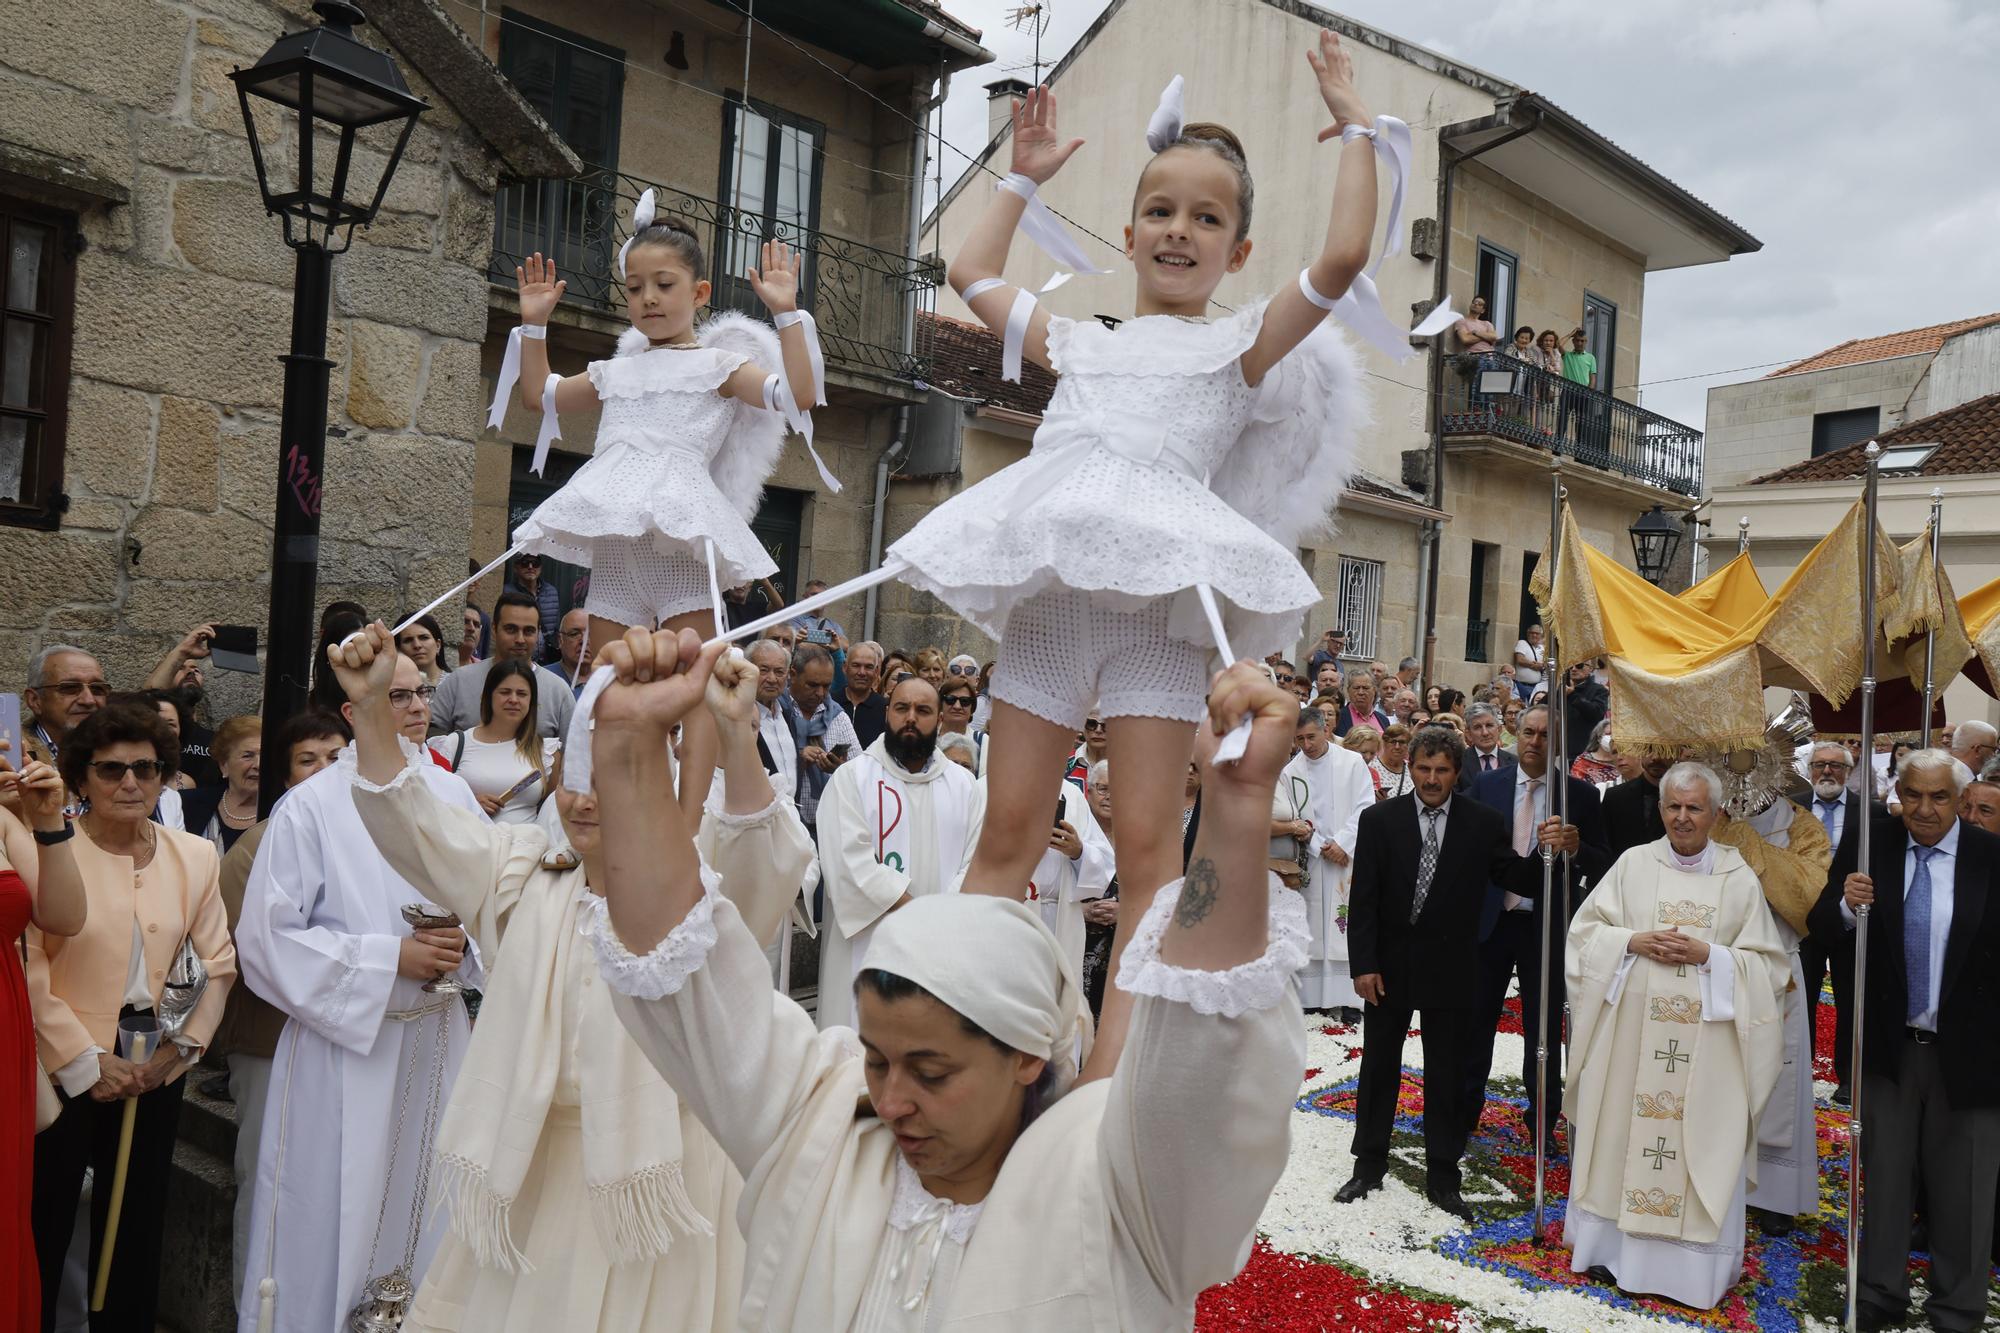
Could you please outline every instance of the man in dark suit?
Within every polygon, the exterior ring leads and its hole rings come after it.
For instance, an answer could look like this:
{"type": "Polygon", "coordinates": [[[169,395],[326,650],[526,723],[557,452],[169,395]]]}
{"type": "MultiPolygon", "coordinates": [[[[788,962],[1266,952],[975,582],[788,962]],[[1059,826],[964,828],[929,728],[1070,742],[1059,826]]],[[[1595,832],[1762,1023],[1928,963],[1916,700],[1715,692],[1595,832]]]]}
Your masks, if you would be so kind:
{"type": "MultiPolygon", "coordinates": [[[[1428,1199],[1441,1209],[1469,1222],[1472,1214],[1460,1194],[1459,1162],[1465,1139],[1460,1095],[1476,991],[1479,922],[1489,880],[1528,897],[1540,893],[1541,857],[1516,855],[1507,821],[1486,805],[1453,796],[1461,763],[1461,743],[1449,728],[1426,727],[1412,740],[1409,767],[1416,790],[1365,809],[1359,821],[1350,894],[1349,949],[1356,990],[1366,1003],[1352,1178],[1336,1193],[1338,1202],[1354,1202],[1383,1184],[1399,1084],[1402,1046],[1414,1011],[1421,1010],[1426,1075],[1424,1128],[1428,1199]]],[[[1574,853],[1580,845],[1575,827],[1548,820],[1537,829],[1538,844],[1574,853]]]]}
{"type": "MultiPolygon", "coordinates": [[[[1560,901],[1563,867],[1554,867],[1555,903],[1511,893],[1497,884],[1488,884],[1479,922],[1478,988],[1462,1098],[1468,1138],[1476,1128],[1491,1071],[1495,1035],[1510,978],[1519,974],[1525,1040],[1521,1075],[1528,1099],[1527,1125],[1531,1137],[1536,1128],[1536,1031],[1546,1031],[1549,1056],[1546,1103],[1541,1121],[1546,1139],[1552,1143],[1563,1083],[1561,1038],[1565,985],[1561,964],[1549,971],[1547,1011],[1540,1005],[1544,905],[1557,912],[1550,932],[1553,949],[1560,950],[1567,937],[1569,918],[1587,891],[1585,885],[1601,879],[1611,864],[1594,785],[1566,775],[1569,820],[1577,827],[1581,846],[1568,871],[1572,885],[1567,905],[1560,901]]],[[[1524,856],[1535,850],[1534,828],[1552,813],[1548,781],[1549,711],[1538,704],[1522,712],[1517,722],[1518,766],[1483,774],[1471,784],[1470,797],[1500,813],[1511,831],[1514,850],[1524,856]]]]}
{"type": "Polygon", "coordinates": [[[1870,905],[1865,1023],[1867,1068],[1859,1073],[1867,1118],[1862,1150],[1865,1187],[1858,1300],[1859,1328],[1869,1331],[1901,1324],[1908,1302],[1908,1255],[1918,1174],[1922,1175],[1932,1263],[1925,1312],[1932,1329],[1961,1333],[1981,1327],[1987,1310],[1996,1182],[2000,1182],[2000,1031],[1992,1019],[2000,1000],[2000,838],[1959,819],[1960,780],[1948,752],[1922,749],[1907,756],[1896,782],[1902,814],[1873,821],[1869,862],[1863,873],[1853,839],[1833,862],[1842,888],[1824,894],[1810,917],[1813,932],[1836,948],[1860,906],[1870,905]]]}
{"type": "Polygon", "coordinates": [[[1601,809],[1607,849],[1613,862],[1633,847],[1648,845],[1665,836],[1660,810],[1660,780],[1671,765],[1670,759],[1649,756],[1642,761],[1641,775],[1616,785],[1602,796],[1601,809]]]}
{"type": "Polygon", "coordinates": [[[1475,781],[1488,773],[1511,769],[1518,763],[1517,752],[1501,745],[1502,729],[1500,714],[1489,704],[1472,704],[1466,708],[1464,716],[1467,744],[1465,748],[1457,791],[1468,792],[1475,781]]]}
{"type": "MultiPolygon", "coordinates": [[[[1802,802],[1824,827],[1836,854],[1828,875],[1828,892],[1838,896],[1844,874],[1839,868],[1844,859],[1851,868],[1854,859],[1853,840],[1859,835],[1861,802],[1859,794],[1847,788],[1854,760],[1846,747],[1833,741],[1814,745],[1807,768],[1813,789],[1808,800],[1802,802]]],[[[1851,1101],[1849,1062],[1852,1040],[1853,932],[1845,930],[1838,943],[1827,944],[1814,933],[1801,942],[1800,956],[1811,1013],[1816,1013],[1823,978],[1831,971],[1837,1018],[1831,1054],[1837,1081],[1834,1103],[1847,1106],[1851,1101]]],[[[1810,1027],[1816,1056],[1820,1051],[1817,1023],[1813,1020],[1810,1027]]]]}

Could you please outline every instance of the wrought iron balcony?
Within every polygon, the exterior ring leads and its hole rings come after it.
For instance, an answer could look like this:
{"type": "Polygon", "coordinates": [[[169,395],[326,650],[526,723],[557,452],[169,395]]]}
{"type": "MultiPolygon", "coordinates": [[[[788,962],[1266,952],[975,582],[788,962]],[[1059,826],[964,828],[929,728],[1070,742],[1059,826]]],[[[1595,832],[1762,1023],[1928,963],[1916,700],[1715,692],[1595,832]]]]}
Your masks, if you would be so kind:
{"type": "Polygon", "coordinates": [[[1466,627],[1466,639],[1465,660],[1475,663],[1488,663],[1491,659],[1491,648],[1494,626],[1493,620],[1468,620],[1466,627]]]}
{"type": "Polygon", "coordinates": [[[1692,498],[1702,491],[1703,433],[1588,386],[1577,384],[1528,363],[1493,353],[1455,358],[1444,371],[1443,432],[1446,438],[1491,437],[1555,451],[1589,466],[1692,498]]]}
{"type": "Polygon", "coordinates": [[[782,239],[805,253],[799,304],[813,313],[830,363],[903,380],[921,380],[929,373],[929,349],[904,335],[912,325],[921,341],[925,322],[912,319],[916,311],[930,310],[943,273],[938,265],[596,166],[578,177],[567,181],[535,181],[506,186],[496,195],[494,247],[489,276],[494,283],[512,288],[515,267],[536,250],[553,257],[567,285],[566,298],[602,313],[625,314],[624,286],[616,270],[618,249],[628,234],[637,197],[648,188],[655,190],[658,217],[676,217],[691,226],[702,243],[712,285],[711,308],[764,313],[743,275],[766,239],[782,239]]]}

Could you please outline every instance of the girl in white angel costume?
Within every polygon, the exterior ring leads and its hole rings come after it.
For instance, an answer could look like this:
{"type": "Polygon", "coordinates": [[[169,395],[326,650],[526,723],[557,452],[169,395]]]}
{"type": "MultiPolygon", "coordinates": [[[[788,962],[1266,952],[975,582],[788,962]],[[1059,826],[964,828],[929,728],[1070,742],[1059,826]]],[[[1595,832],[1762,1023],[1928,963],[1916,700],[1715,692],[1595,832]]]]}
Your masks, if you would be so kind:
{"type": "MultiPolygon", "coordinates": [[[[1179,876],[1182,787],[1215,651],[1255,658],[1293,643],[1320,593],[1297,559],[1297,542],[1323,520],[1350,472],[1353,434],[1365,410],[1353,354],[1324,320],[1362,282],[1377,210],[1374,139],[1405,127],[1370,117],[1353,85],[1351,59],[1329,31],[1307,57],[1335,125],[1318,136],[1344,140],[1329,226],[1320,252],[1294,285],[1218,319],[1207,315],[1221,279],[1247,261],[1253,189],[1239,140],[1220,125],[1180,125],[1178,77],[1147,133],[1153,156],[1140,176],[1124,247],[1137,275],[1136,316],[1115,327],[1053,316],[999,278],[1016,226],[1038,222],[1033,195],[1083,143],[1058,137],[1054,94],[1037,88],[1014,111],[1012,169],[950,267],[949,278],[977,316],[1006,341],[1004,373],[1016,374],[1022,356],[1061,375],[1029,457],[943,504],[891,547],[886,564],[997,638],[987,819],[964,889],[1016,897],[1045,846],[1050,790],[1092,704],[1107,721],[1120,787],[1115,847],[1124,902],[1113,957],[1120,957],[1158,887],[1179,876]]],[[[1085,1077],[1108,1076],[1130,1010],[1130,995],[1108,988],[1101,1037],[1085,1077]]]]}
{"type": "MultiPolygon", "coordinates": [[[[746,277],[779,329],[730,311],[694,324],[711,291],[701,246],[693,231],[674,218],[656,222],[652,190],[641,195],[620,260],[632,328],[620,337],[614,359],[591,362],[584,373],[565,377],[549,373],[545,328],[567,285],[539,252],[517,269],[522,325],[510,340],[492,412],[499,417],[518,374],[523,408],[543,413],[533,469],[539,474],[560,412],[603,406],[594,457],[514,533],[516,548],[591,567],[589,642],[606,645],[630,627],[692,628],[706,637],[717,632],[719,589],[769,576],[777,567],[750,528],[765,480],[778,460],[787,420],[811,440],[806,405],[824,402],[824,364],[810,314],[796,308],[801,256],[782,242],[767,242],[746,277]]],[[[711,721],[697,715],[683,740],[690,774],[710,774],[716,745],[711,721]]],[[[680,800],[692,818],[700,813],[708,783],[684,782],[680,800]]],[[[820,467],[830,489],[840,486],[820,467]]]]}

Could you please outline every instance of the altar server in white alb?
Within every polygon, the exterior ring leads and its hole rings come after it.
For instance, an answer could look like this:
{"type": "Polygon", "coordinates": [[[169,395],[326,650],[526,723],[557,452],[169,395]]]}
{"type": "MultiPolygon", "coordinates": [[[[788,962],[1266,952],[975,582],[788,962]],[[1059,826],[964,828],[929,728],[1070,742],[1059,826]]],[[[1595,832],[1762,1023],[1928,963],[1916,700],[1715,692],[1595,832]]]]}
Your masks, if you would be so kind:
{"type": "Polygon", "coordinates": [[[1574,1271],[1589,1272],[1630,1292],[1659,1295],[1699,1309],[1714,1309],[1741,1274],[1745,1242],[1745,1197],[1756,1163],[1756,1123],[1777,1081],[1782,1060],[1781,997],[1788,980],[1785,951],[1759,883],[1739,852],[1710,838],[1723,794],[1714,771],[1686,761],[1669,768],[1659,787],[1665,838],[1627,851],[1585,899],[1568,934],[1566,961],[1573,1039],[1564,1103],[1572,1134],[1571,1185],[1565,1231],[1574,1271]]]}
{"type": "Polygon", "coordinates": [[[1790,980],[1782,1000],[1783,1031],[1782,1064],[1779,1079],[1757,1125],[1757,1170],[1746,1202],[1751,1213],[1767,1234],[1786,1234],[1795,1228],[1797,1216],[1817,1214],[1820,1193],[1812,1071],[1811,1005],[1800,960],[1800,944],[1809,933],[1808,916],[1824,889],[1834,850],[1823,825],[1785,797],[1778,796],[1762,809],[1719,824],[1714,837],[1738,850],[1757,877],[1786,954],[1790,980]]]}
{"type": "MultiPolygon", "coordinates": [[[[424,992],[423,984],[447,973],[476,988],[485,978],[461,930],[413,933],[400,909],[428,898],[381,857],[361,822],[354,800],[355,749],[350,743],[334,763],[289,790],[274,808],[247,883],[235,939],[244,981],[289,1017],[276,1048],[263,1117],[244,1286],[237,1304],[240,1333],[258,1329],[263,1280],[276,1280],[275,1328],[290,1333],[322,1333],[341,1328],[369,1282],[401,1266],[412,1252],[411,1280],[421,1278],[445,1226],[417,1196],[427,1104],[434,1079],[446,1097],[465,1053],[470,1028],[462,998],[424,992]],[[443,1070],[436,1068],[442,1023],[443,1070]]],[[[483,820],[477,800],[463,781],[430,761],[422,748],[429,720],[421,673],[410,658],[398,656],[386,699],[421,778],[437,801],[483,820]]]]}
{"type": "Polygon", "coordinates": [[[1363,756],[1331,742],[1328,721],[1317,709],[1307,708],[1300,712],[1295,740],[1298,751],[1280,774],[1278,794],[1309,828],[1302,839],[1309,858],[1302,888],[1311,935],[1309,959],[1299,978],[1302,1004],[1309,1010],[1360,1006],[1363,1002],[1353,985],[1347,942],[1347,917],[1353,853],[1361,812],[1375,804],[1375,788],[1363,756]]]}
{"type": "MultiPolygon", "coordinates": [[[[824,364],[811,316],[796,307],[802,256],[781,242],[767,242],[745,277],[780,329],[732,312],[694,321],[710,297],[709,269],[694,231],[676,218],[655,219],[653,191],[642,194],[618,262],[632,325],[620,338],[616,356],[565,378],[549,372],[546,326],[567,285],[538,252],[516,271],[523,324],[510,339],[488,424],[500,426],[517,375],[522,406],[543,416],[532,469],[540,473],[560,413],[603,406],[593,458],[513,533],[520,549],[591,568],[589,643],[608,643],[629,626],[692,627],[707,637],[717,630],[716,590],[767,577],[777,568],[749,526],[781,450],[786,419],[810,439],[809,407],[824,402],[824,364]]],[[[714,735],[707,716],[696,716],[684,741],[690,779],[679,795],[691,819],[698,819],[713,768],[714,735]]],[[[821,466],[830,490],[841,487],[821,466]]]]}
{"type": "Polygon", "coordinates": [[[1086,794],[1074,783],[1058,782],[1058,806],[1048,845],[1031,876],[1028,896],[1080,975],[1085,945],[1084,902],[1103,898],[1115,873],[1115,852],[1091,810],[1086,794]]]}
{"type": "Polygon", "coordinates": [[[853,981],[864,965],[874,933],[882,919],[917,897],[958,891],[977,844],[987,789],[963,768],[937,751],[938,694],[929,683],[914,675],[891,689],[884,731],[862,755],[841,766],[830,779],[817,808],[816,829],[827,916],[821,931],[822,948],[817,1012],[820,1026],[853,1025],[853,981]]]}
{"type": "MultiPolygon", "coordinates": [[[[1215,717],[1253,720],[1241,761],[1205,774],[1203,818],[1185,883],[1169,884],[1136,932],[1120,978],[1134,999],[1126,1047],[1110,1078],[1071,1085],[1071,1052],[1089,1028],[1075,976],[1048,930],[1024,904],[984,894],[917,898],[881,923],[859,989],[859,1028],[819,1031],[793,1001],[771,990],[763,956],[676,812],[647,795],[662,778],[666,729],[698,701],[714,650],[703,654],[693,636],[631,635],[605,652],[620,681],[604,693],[597,717],[609,917],[592,937],[620,1016],[646,1052],[722,1143],[747,1180],[738,1218],[748,1242],[740,1328],[766,1331],[1132,1333],[1191,1328],[1199,1292],[1236,1274],[1249,1254],[1257,1219],[1285,1165],[1304,1029],[1290,976],[1304,956],[1297,895],[1270,886],[1263,845],[1273,782],[1289,751],[1297,705],[1252,664],[1238,664],[1216,680],[1215,717]]],[[[755,688],[729,661],[712,687],[755,688]]]]}
{"type": "MultiPolygon", "coordinates": [[[[554,841],[543,824],[496,824],[437,800],[397,746],[385,699],[387,629],[377,624],[360,640],[333,650],[333,662],[356,708],[355,804],[370,835],[397,871],[463,917],[493,965],[491,984],[438,1136],[438,1177],[451,1225],[403,1323],[405,1333],[696,1333],[734,1328],[744,1254],[733,1212],[743,1184],[719,1146],[666,1084],[619,1022],[580,928],[601,910],[605,876],[596,794],[556,790],[554,841]]],[[[774,937],[813,849],[787,798],[774,792],[756,755],[754,727],[724,734],[723,775],[697,839],[703,854],[746,895],[737,908],[759,940],[774,937]]]]}
{"type": "MultiPolygon", "coordinates": [[[[1031,360],[1061,376],[1030,456],[940,505],[890,548],[885,564],[997,639],[988,822],[967,879],[968,891],[1018,897],[1043,849],[1054,787],[1083,717],[1095,703],[1120,780],[1115,841],[1122,900],[1116,947],[1121,950],[1157,889],[1182,872],[1178,814],[1208,674],[1220,651],[1253,659],[1293,643],[1320,593],[1297,559],[1299,540],[1323,523],[1351,470],[1355,432],[1367,410],[1354,354],[1326,317],[1363,287],[1377,200],[1375,150],[1407,139],[1407,126],[1369,113],[1353,85],[1350,58],[1330,32],[1307,53],[1331,125],[1318,138],[1344,140],[1326,233],[1307,268],[1266,300],[1226,295],[1234,313],[1215,313],[1218,285],[1248,260],[1254,187],[1240,139],[1218,124],[1182,124],[1178,78],[1157,113],[1123,237],[1136,281],[1135,316],[1116,327],[1053,315],[1000,277],[1017,227],[1045,235],[1049,210],[1033,198],[1082,144],[1058,136],[1054,95],[1037,88],[1014,113],[1011,173],[954,258],[948,276],[976,316],[1003,338],[1004,374],[1031,360]]],[[[1128,1006],[1119,991],[1106,992],[1105,1027],[1120,1027],[1128,1006]]]]}

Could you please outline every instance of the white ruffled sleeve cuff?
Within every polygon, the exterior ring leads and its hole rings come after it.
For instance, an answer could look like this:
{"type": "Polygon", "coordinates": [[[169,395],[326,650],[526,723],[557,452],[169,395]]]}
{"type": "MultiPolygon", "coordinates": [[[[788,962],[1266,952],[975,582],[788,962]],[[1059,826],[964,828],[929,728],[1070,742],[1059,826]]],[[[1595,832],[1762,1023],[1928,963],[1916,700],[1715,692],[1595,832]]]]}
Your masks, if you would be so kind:
{"type": "Polygon", "coordinates": [[[399,733],[397,738],[405,759],[404,767],[386,784],[375,784],[359,773],[357,747],[351,742],[337,755],[336,764],[356,789],[378,793],[389,793],[404,785],[431,762],[426,751],[399,733]]]}
{"type": "Polygon", "coordinates": [[[706,962],[718,939],[713,906],[721,878],[704,863],[700,870],[703,894],[686,916],[648,955],[635,956],[626,948],[611,925],[605,900],[592,894],[580,915],[578,931],[591,942],[605,983],[622,994],[641,1000],[659,1000],[677,993],[706,962]]]}
{"type": "Polygon", "coordinates": [[[1285,889],[1269,876],[1269,942],[1262,956],[1219,972],[1176,967],[1160,960],[1163,939],[1180,892],[1180,880],[1161,887],[1124,953],[1117,984],[1129,993],[1185,1003],[1201,1014],[1237,1018],[1248,1012],[1271,1009],[1285,999],[1294,974],[1305,964],[1310,936],[1301,895],[1285,889]]]}

